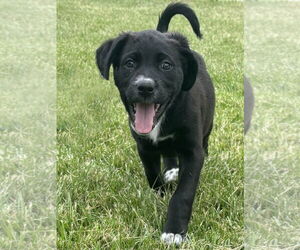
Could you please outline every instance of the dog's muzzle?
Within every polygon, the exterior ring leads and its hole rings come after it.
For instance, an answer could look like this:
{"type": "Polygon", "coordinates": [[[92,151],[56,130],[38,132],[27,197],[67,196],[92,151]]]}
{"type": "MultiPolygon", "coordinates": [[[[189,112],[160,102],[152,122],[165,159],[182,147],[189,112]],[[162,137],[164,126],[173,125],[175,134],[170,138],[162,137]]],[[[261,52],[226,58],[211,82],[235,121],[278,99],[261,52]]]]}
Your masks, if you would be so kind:
{"type": "Polygon", "coordinates": [[[157,123],[161,116],[163,109],[160,109],[166,105],[157,100],[157,92],[156,94],[157,89],[155,81],[151,78],[146,77],[141,75],[139,75],[133,83],[133,92],[135,92],[134,97],[130,102],[130,107],[129,108],[132,121],[132,126],[138,134],[147,134],[151,132],[157,123]]]}

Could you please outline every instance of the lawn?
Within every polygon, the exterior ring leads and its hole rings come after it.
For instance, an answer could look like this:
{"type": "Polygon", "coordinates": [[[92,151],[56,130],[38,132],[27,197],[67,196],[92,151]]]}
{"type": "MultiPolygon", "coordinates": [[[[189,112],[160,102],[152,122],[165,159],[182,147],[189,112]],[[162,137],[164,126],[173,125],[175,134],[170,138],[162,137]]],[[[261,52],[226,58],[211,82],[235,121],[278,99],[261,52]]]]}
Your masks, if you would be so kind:
{"type": "Polygon", "coordinates": [[[56,114],[55,110],[56,100],[56,69],[55,65],[56,59],[55,49],[56,19],[56,4],[51,0],[39,1],[31,0],[27,1],[18,0],[14,1],[1,1],[0,6],[1,11],[0,24],[1,35],[0,42],[0,169],[0,249],[47,249],[54,248],[56,243],[55,202],[55,179],[56,173],[55,164],[56,152],[55,148],[56,134],[56,114]]]}
{"type": "Polygon", "coordinates": [[[299,24],[300,20],[300,7],[299,2],[279,2],[275,4],[266,2],[260,3],[249,2],[246,6],[245,19],[245,28],[247,32],[245,38],[245,66],[246,74],[250,77],[255,93],[255,110],[251,129],[245,139],[245,222],[246,234],[245,243],[250,249],[257,245],[262,249],[300,249],[300,232],[299,228],[300,222],[299,210],[300,204],[300,138],[300,115],[299,111],[300,103],[300,86],[299,82],[300,76],[299,24]],[[288,17],[282,20],[278,19],[279,14],[288,17]]]}
{"type": "MultiPolygon", "coordinates": [[[[155,28],[159,14],[170,1],[134,1],[58,0],[57,38],[57,144],[58,148],[57,175],[57,225],[59,249],[165,249],[159,240],[166,214],[170,193],[164,198],[160,198],[149,188],[139,159],[137,155],[135,143],[130,135],[127,123],[127,117],[112,79],[108,82],[100,78],[94,60],[96,48],[105,40],[116,36],[123,31],[136,31],[155,28]]],[[[188,1],[199,17],[204,40],[197,40],[188,22],[182,16],[176,16],[171,23],[170,30],[179,31],[188,37],[191,48],[202,54],[214,83],[217,98],[215,124],[210,140],[210,155],[206,160],[194,205],[192,218],[189,227],[189,241],[182,246],[186,249],[223,249],[240,248],[243,243],[243,155],[243,11],[242,4],[237,2],[210,2],[188,1]]]]}

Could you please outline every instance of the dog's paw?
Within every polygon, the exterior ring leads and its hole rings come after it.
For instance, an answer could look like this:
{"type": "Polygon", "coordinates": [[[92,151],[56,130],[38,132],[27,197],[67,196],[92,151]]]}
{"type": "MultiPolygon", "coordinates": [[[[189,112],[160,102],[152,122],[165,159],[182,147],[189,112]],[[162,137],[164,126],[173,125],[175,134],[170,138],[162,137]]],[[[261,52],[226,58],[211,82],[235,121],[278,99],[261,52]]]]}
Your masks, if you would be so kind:
{"type": "Polygon", "coordinates": [[[174,181],[176,181],[178,177],[179,169],[180,168],[173,168],[165,172],[164,177],[164,179],[166,183],[174,181]]]}
{"type": "Polygon", "coordinates": [[[161,236],[161,241],[162,241],[166,244],[170,245],[174,244],[178,246],[184,241],[184,237],[183,236],[179,234],[167,233],[163,233],[161,236]]]}

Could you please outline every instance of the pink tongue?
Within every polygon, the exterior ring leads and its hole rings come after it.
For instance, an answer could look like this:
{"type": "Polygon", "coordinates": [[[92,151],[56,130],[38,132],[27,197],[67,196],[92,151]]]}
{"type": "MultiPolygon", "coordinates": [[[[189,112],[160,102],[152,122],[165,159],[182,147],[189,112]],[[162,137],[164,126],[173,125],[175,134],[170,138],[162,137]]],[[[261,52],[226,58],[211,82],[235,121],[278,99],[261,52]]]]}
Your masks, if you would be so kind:
{"type": "Polygon", "coordinates": [[[155,114],[155,111],[154,104],[150,104],[138,103],[136,104],[135,123],[135,128],[139,133],[143,133],[143,134],[151,132],[153,126],[153,122],[155,114]]]}

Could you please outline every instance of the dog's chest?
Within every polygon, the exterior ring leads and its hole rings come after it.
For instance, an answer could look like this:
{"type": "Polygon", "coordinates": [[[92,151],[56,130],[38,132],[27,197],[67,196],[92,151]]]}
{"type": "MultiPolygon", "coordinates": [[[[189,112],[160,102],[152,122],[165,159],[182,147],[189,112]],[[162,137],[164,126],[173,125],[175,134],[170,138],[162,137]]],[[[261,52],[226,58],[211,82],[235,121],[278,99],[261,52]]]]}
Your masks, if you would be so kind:
{"type": "Polygon", "coordinates": [[[161,122],[159,122],[155,128],[149,133],[148,137],[153,143],[154,144],[158,144],[156,143],[162,142],[168,139],[172,139],[174,138],[174,134],[172,134],[162,135],[161,130],[161,122]]]}
{"type": "Polygon", "coordinates": [[[174,138],[174,134],[170,134],[165,136],[160,136],[155,134],[153,135],[149,135],[149,139],[152,140],[153,143],[156,144],[160,142],[162,142],[169,139],[173,139],[174,138]]]}

